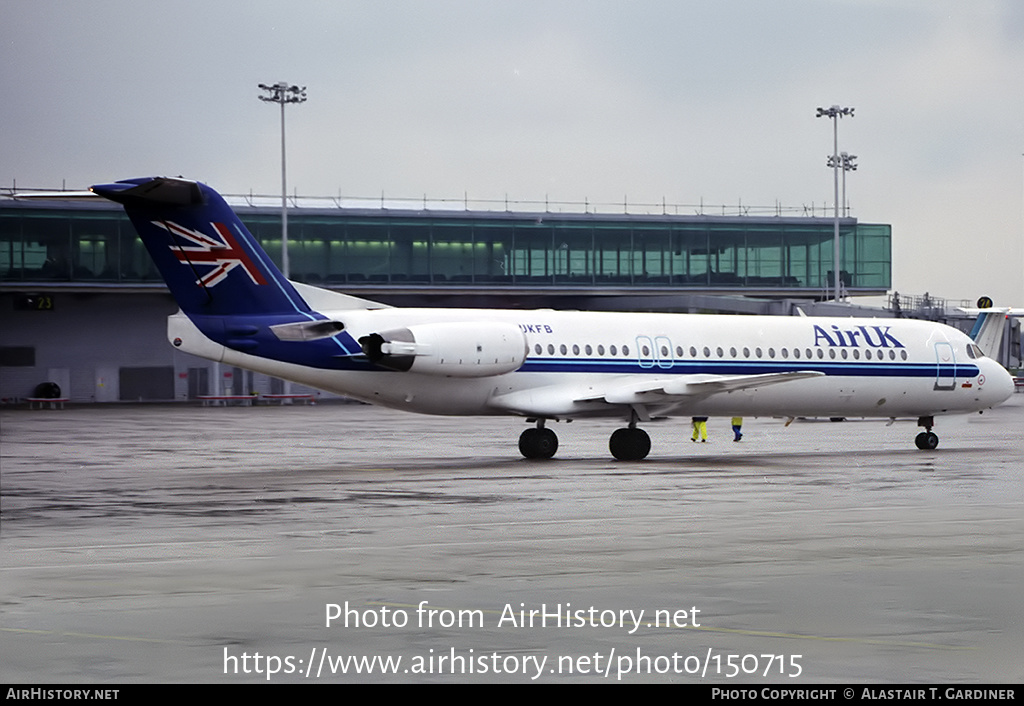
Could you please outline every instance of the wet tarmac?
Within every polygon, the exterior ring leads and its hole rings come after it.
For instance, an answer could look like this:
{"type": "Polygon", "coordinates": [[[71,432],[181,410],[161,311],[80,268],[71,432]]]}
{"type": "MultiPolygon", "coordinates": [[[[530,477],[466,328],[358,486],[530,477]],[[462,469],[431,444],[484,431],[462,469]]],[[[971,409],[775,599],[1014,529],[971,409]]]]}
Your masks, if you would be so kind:
{"type": "Polygon", "coordinates": [[[522,420],[419,417],[358,405],[227,408],[119,405],[0,413],[0,682],[595,681],[754,682],[1021,682],[1024,638],[1024,394],[1003,406],[982,415],[938,418],[939,449],[917,451],[914,423],[746,420],[743,441],[734,444],[727,419],[711,419],[709,443],[691,443],[686,419],[648,424],[654,449],[644,462],[615,462],[606,448],[613,421],[554,424],[562,445],[554,461],[525,461],[515,447],[522,420]]]}

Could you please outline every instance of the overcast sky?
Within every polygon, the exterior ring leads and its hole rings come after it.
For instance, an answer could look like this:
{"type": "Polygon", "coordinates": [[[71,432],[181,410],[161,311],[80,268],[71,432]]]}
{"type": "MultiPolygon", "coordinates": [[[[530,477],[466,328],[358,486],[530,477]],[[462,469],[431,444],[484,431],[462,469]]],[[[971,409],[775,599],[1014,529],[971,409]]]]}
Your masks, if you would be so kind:
{"type": "Polygon", "coordinates": [[[858,170],[848,178],[848,199],[859,220],[893,224],[893,285],[903,293],[972,299],[987,293],[999,304],[1024,306],[1024,3],[1019,0],[635,0],[627,2],[537,0],[418,2],[142,0],[0,0],[0,186],[77,188],[122,178],[162,174],[199,179],[225,193],[280,192],[279,108],[259,101],[257,84],[282,81],[308,86],[308,103],[288,108],[289,187],[305,195],[401,196],[611,202],[648,202],[806,206],[832,203],[831,121],[814,117],[817,106],[855,106],[856,115],[839,123],[840,150],[858,155],[858,170]]]}

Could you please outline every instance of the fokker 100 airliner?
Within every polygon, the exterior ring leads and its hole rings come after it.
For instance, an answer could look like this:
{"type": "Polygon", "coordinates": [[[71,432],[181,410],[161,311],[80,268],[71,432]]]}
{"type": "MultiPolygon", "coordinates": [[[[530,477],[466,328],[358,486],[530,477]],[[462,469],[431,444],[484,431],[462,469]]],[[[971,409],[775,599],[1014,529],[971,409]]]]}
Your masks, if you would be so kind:
{"type": "Polygon", "coordinates": [[[915,417],[924,429],[916,438],[918,448],[935,449],[934,417],[939,414],[977,412],[1004,402],[1014,390],[1011,375],[962,332],[944,325],[914,320],[633,313],[397,308],[287,280],[219,194],[205,184],[176,178],[154,177],[92,186],[92,192],[123,205],[181,309],[168,320],[168,340],[181,351],[392,408],[438,415],[518,415],[531,423],[518,440],[522,455],[535,460],[554,456],[559,441],[546,422],[591,417],[620,418],[626,424],[610,435],[610,453],[619,460],[640,460],[650,452],[650,436],[637,424],[665,416],[742,416],[915,417]]]}

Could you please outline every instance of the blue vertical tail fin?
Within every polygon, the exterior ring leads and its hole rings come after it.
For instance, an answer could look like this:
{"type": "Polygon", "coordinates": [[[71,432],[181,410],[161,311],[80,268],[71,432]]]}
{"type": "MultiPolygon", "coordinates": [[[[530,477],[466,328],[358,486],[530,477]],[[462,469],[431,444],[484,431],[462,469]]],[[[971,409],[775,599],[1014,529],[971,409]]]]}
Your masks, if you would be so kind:
{"type": "Polygon", "coordinates": [[[91,191],[123,206],[181,309],[188,315],[213,316],[306,313],[312,309],[274,264],[221,196],[211,188],[199,182],[163,177],[150,177],[92,186],[91,191]]]}

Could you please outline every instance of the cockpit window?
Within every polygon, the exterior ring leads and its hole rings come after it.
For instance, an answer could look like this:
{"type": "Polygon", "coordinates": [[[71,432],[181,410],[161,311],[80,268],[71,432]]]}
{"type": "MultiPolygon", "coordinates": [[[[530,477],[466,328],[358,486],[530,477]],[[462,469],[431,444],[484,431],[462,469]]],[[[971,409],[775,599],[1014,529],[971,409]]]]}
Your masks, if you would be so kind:
{"type": "Polygon", "coordinates": [[[980,358],[985,356],[984,352],[975,344],[971,343],[967,345],[967,353],[970,358],[980,358]]]}

